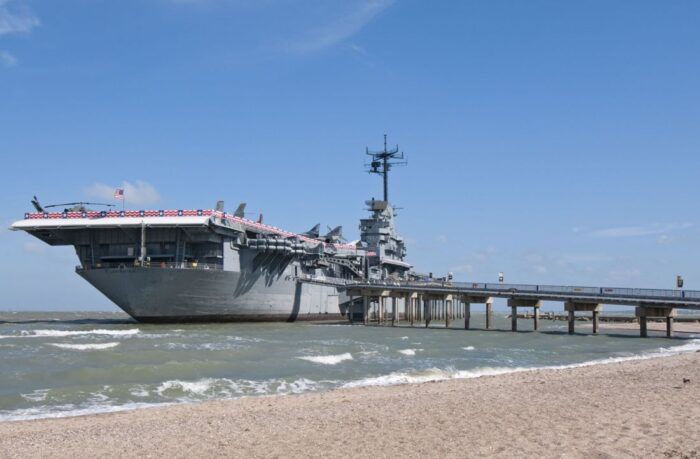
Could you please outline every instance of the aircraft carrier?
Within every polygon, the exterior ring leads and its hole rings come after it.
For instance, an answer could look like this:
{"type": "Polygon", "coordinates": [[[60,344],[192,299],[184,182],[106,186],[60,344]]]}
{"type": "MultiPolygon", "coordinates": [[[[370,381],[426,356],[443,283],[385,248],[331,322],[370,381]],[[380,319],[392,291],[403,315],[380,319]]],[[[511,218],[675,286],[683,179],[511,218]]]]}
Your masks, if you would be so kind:
{"type": "Polygon", "coordinates": [[[388,173],[393,166],[403,164],[403,155],[397,148],[387,149],[385,135],[384,150],[366,153],[369,157],[368,172],[383,176],[384,199],[366,201],[371,216],[360,220],[360,240],[354,243],[343,241],[341,226],[321,235],[319,225],[304,233],[291,232],[245,217],[245,204],[241,204],[233,213],[227,213],[221,200],[213,210],[112,210],[91,210],[87,206],[95,203],[73,203],[57,213],[49,210],[66,204],[42,206],[36,198],[32,201],[35,210],[13,224],[10,229],[24,231],[50,245],[73,245],[79,261],[76,272],[132,317],[141,322],[242,321],[283,321],[336,319],[347,315],[350,304],[344,288],[348,281],[368,279],[407,279],[412,266],[404,261],[406,253],[405,243],[395,230],[395,210],[388,200],[388,173]]]}

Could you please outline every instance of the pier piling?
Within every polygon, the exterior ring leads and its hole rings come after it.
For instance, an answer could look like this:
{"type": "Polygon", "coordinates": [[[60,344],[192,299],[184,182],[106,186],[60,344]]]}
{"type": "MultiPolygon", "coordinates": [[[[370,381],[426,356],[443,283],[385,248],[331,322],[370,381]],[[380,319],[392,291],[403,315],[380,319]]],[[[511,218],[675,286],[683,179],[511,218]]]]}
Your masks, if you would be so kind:
{"type": "Polygon", "coordinates": [[[640,326],[640,337],[648,337],[648,317],[661,318],[665,318],[666,326],[666,337],[673,337],[673,318],[677,315],[677,311],[672,305],[666,306],[650,306],[643,304],[635,308],[635,315],[638,317],[640,326]]]}
{"type": "Polygon", "coordinates": [[[391,326],[400,326],[402,314],[411,327],[423,324],[427,329],[433,320],[444,320],[445,328],[452,328],[454,320],[464,319],[464,330],[471,328],[471,304],[485,304],[485,329],[493,328],[493,297],[506,298],[508,306],[511,310],[511,330],[518,331],[518,308],[533,308],[533,330],[538,331],[542,301],[562,301],[568,314],[568,333],[575,334],[576,312],[592,312],[592,334],[598,334],[602,303],[635,306],[635,315],[638,319],[641,337],[647,337],[649,318],[665,320],[666,337],[674,337],[674,320],[678,308],[687,309],[700,309],[700,292],[672,291],[626,290],[620,293],[611,288],[540,286],[525,286],[521,289],[516,286],[493,286],[489,284],[471,284],[467,286],[431,282],[424,285],[410,281],[393,280],[389,282],[376,283],[372,282],[356,284],[347,288],[349,303],[345,311],[351,324],[360,322],[355,315],[360,306],[364,326],[376,321],[377,325],[387,325],[391,313],[391,326]],[[387,302],[391,298],[391,312],[387,302]]]}
{"type": "Polygon", "coordinates": [[[575,309],[572,309],[568,311],[568,333],[570,334],[574,334],[575,330],[575,309]]]}
{"type": "Polygon", "coordinates": [[[431,307],[432,309],[432,300],[428,299],[428,297],[424,297],[424,311],[425,327],[428,328],[430,323],[432,312],[431,307]]]}
{"type": "Polygon", "coordinates": [[[566,301],[565,304],[565,311],[568,311],[568,334],[575,334],[575,319],[576,321],[575,312],[578,311],[588,311],[592,312],[593,324],[593,334],[597,334],[598,330],[598,320],[599,314],[602,310],[602,304],[589,302],[566,301]]]}
{"type": "Polygon", "coordinates": [[[594,310],[592,313],[592,332],[595,336],[596,335],[598,334],[599,322],[599,311],[594,310]]]}
{"type": "Polygon", "coordinates": [[[451,320],[453,305],[453,300],[451,295],[449,296],[448,296],[443,300],[445,313],[445,328],[449,328],[451,324],[451,320]]]}
{"type": "Polygon", "coordinates": [[[363,295],[363,321],[364,325],[368,325],[369,323],[368,311],[369,301],[369,297],[365,295],[363,295]]]}
{"type": "Polygon", "coordinates": [[[542,301],[540,300],[528,298],[508,298],[508,306],[511,307],[512,313],[512,331],[517,331],[517,307],[531,307],[535,309],[534,320],[534,326],[535,330],[537,330],[539,318],[539,313],[538,311],[541,306],[542,301]]]}
{"type": "Polygon", "coordinates": [[[486,303],[485,306],[485,326],[486,330],[491,329],[492,319],[492,302],[490,303],[486,303]]]}
{"type": "Polygon", "coordinates": [[[354,323],[353,317],[354,311],[354,296],[349,296],[350,300],[347,312],[350,324],[354,323]]]}

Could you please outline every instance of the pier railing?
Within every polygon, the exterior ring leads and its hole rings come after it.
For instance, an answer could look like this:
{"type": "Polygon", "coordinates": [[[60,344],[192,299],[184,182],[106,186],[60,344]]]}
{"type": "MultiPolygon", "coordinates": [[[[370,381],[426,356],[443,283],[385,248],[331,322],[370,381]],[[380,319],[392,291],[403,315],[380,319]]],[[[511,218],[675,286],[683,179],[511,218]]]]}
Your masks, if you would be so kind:
{"type": "MultiPolygon", "coordinates": [[[[424,321],[427,328],[433,320],[444,320],[444,328],[450,328],[453,319],[464,319],[464,329],[470,329],[471,304],[485,304],[486,329],[491,329],[493,298],[504,298],[511,309],[511,331],[518,331],[518,308],[532,308],[533,331],[538,331],[540,309],[544,301],[563,302],[568,316],[569,334],[575,333],[576,312],[588,312],[592,314],[592,334],[598,334],[599,316],[604,304],[634,306],[634,316],[640,327],[640,336],[648,336],[648,320],[661,319],[666,322],[666,337],[672,337],[674,333],[674,320],[679,309],[700,310],[700,291],[661,289],[515,284],[454,282],[442,279],[438,280],[428,278],[423,280],[401,280],[397,279],[350,281],[346,283],[346,292],[352,297],[361,296],[361,321],[368,326],[370,319],[369,311],[374,307],[374,316],[378,324],[387,323],[387,312],[391,303],[391,324],[397,325],[401,315],[400,306],[412,327],[416,321],[424,321]]],[[[352,322],[356,313],[355,302],[351,300],[350,317],[352,322]]]]}
{"type": "Polygon", "coordinates": [[[523,284],[485,283],[455,282],[439,280],[414,281],[392,280],[375,280],[370,279],[348,284],[348,286],[385,286],[394,288],[448,291],[459,293],[468,293],[483,294],[500,297],[527,296],[537,296],[545,300],[550,299],[555,300],[578,297],[599,299],[603,302],[607,300],[616,303],[629,300],[646,301],[666,301],[690,304],[700,306],[700,291],[690,290],[606,287],[541,285],[523,284]]]}

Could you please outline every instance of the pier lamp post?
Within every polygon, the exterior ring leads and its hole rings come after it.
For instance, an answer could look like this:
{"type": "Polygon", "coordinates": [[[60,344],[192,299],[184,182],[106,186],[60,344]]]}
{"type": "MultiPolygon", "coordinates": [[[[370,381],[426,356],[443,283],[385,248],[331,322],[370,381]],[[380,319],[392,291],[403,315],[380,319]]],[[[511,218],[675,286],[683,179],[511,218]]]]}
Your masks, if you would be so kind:
{"type": "Polygon", "coordinates": [[[504,274],[503,272],[499,272],[498,275],[498,281],[499,283],[503,283],[504,281],[504,274]]]}

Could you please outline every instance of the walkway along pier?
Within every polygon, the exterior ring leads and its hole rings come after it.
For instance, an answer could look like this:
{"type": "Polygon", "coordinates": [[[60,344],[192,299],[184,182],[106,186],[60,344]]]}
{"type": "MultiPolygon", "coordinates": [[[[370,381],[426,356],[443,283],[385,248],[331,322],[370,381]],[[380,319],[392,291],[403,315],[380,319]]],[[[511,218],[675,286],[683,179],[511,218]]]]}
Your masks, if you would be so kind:
{"type": "Polygon", "coordinates": [[[539,327],[539,310],[543,301],[563,302],[568,315],[568,333],[575,333],[575,312],[588,312],[592,313],[593,335],[598,333],[600,313],[604,304],[632,306],[640,325],[640,336],[647,337],[647,322],[649,318],[663,318],[666,322],[666,336],[672,337],[674,320],[678,309],[700,310],[700,291],[651,289],[503,284],[440,282],[393,281],[368,281],[348,283],[346,290],[351,299],[348,315],[351,322],[359,321],[369,326],[371,315],[377,324],[398,325],[402,316],[410,325],[423,324],[427,327],[434,321],[444,321],[445,327],[450,327],[452,320],[465,319],[465,330],[470,328],[471,304],[484,305],[486,313],[486,329],[492,329],[492,310],[494,298],[505,298],[511,310],[511,330],[518,331],[518,308],[533,308],[532,318],[535,332],[539,327]],[[355,301],[354,297],[360,297],[361,301],[355,301]]]}

